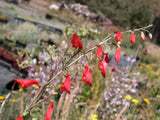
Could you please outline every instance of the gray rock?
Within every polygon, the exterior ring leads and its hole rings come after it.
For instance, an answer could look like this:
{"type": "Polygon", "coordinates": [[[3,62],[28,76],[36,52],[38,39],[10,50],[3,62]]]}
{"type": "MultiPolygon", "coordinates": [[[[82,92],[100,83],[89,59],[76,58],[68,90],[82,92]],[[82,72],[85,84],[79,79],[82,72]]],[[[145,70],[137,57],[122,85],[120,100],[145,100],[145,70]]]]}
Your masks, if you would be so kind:
{"type": "Polygon", "coordinates": [[[0,61],[0,91],[1,91],[6,88],[6,86],[9,82],[13,81],[14,78],[22,78],[23,76],[23,74],[13,69],[12,68],[11,64],[5,62],[1,60],[0,61]]]}

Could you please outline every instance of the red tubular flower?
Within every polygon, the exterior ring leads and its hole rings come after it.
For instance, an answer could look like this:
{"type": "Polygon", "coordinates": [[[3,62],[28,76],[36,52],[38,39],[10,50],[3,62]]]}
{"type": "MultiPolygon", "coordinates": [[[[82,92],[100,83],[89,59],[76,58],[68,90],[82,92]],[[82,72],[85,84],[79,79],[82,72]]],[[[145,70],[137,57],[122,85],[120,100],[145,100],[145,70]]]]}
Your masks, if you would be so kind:
{"type": "Polygon", "coordinates": [[[119,62],[120,59],[121,49],[119,48],[118,47],[115,53],[115,61],[118,62],[119,62]]]}
{"type": "Polygon", "coordinates": [[[13,81],[17,82],[22,88],[26,88],[32,85],[36,85],[40,83],[39,82],[34,80],[28,79],[13,79],[13,81]]]}
{"type": "Polygon", "coordinates": [[[54,103],[52,102],[51,102],[49,107],[48,108],[46,113],[45,120],[51,120],[51,118],[52,116],[54,103]]]}
{"type": "Polygon", "coordinates": [[[103,59],[99,64],[99,68],[101,71],[103,77],[104,77],[105,79],[106,75],[108,64],[109,59],[108,58],[108,54],[106,54],[103,59]]]}
{"type": "Polygon", "coordinates": [[[92,87],[91,78],[91,73],[88,65],[85,66],[85,71],[83,72],[82,81],[87,83],[90,87],[92,87]]]}
{"type": "Polygon", "coordinates": [[[135,40],[135,36],[133,32],[130,36],[130,41],[133,43],[135,43],[136,39],[135,40]]]}
{"type": "Polygon", "coordinates": [[[79,38],[77,34],[73,34],[73,36],[71,40],[72,46],[72,48],[73,46],[76,50],[78,46],[80,50],[81,49],[82,51],[83,45],[82,47],[82,43],[79,38]]]}
{"type": "Polygon", "coordinates": [[[118,29],[116,36],[116,38],[115,38],[117,42],[121,41],[122,37],[121,33],[118,29]]]}
{"type": "Polygon", "coordinates": [[[67,93],[70,94],[70,92],[71,82],[70,77],[68,73],[65,80],[62,84],[61,87],[61,93],[63,93],[63,91],[69,92],[67,93]]]}
{"type": "Polygon", "coordinates": [[[97,57],[102,57],[103,51],[103,49],[101,45],[100,44],[97,50],[97,57]]]}
{"type": "Polygon", "coordinates": [[[23,120],[23,118],[24,117],[20,116],[15,120],[23,120]]]}
{"type": "Polygon", "coordinates": [[[145,35],[142,31],[141,33],[141,36],[142,40],[145,40],[145,35]]]}

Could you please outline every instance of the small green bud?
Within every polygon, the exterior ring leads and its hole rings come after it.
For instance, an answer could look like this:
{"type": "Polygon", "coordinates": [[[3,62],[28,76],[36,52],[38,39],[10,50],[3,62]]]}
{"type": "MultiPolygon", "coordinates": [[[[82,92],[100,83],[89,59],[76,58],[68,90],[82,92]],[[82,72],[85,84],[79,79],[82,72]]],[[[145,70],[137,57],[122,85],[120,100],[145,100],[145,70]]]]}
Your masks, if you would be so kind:
{"type": "Polygon", "coordinates": [[[23,116],[26,116],[30,113],[27,111],[23,113],[23,116]]]}
{"type": "Polygon", "coordinates": [[[145,35],[142,31],[141,33],[141,39],[144,40],[145,40],[145,35]]]}
{"type": "Polygon", "coordinates": [[[152,35],[153,34],[149,33],[149,38],[152,39],[152,35]]]}

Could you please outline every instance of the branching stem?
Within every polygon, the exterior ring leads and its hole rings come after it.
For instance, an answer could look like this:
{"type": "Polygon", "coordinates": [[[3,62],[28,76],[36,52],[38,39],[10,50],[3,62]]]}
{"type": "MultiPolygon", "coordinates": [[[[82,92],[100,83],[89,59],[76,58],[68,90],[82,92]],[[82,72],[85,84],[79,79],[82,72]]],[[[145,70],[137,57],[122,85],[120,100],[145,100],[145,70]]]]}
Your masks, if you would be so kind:
{"type": "MultiPolygon", "coordinates": [[[[67,65],[66,63],[66,66],[62,69],[53,77],[45,84],[42,86],[31,102],[26,108],[23,113],[23,116],[26,116],[29,112],[29,110],[34,106],[38,104],[36,103],[40,103],[38,101],[45,91],[46,87],[49,85],[50,85],[51,82],[65,70],[69,67],[71,66],[78,61],[83,57],[87,55],[92,51],[98,47],[98,45],[96,45],[92,47],[83,53],[81,54],[83,55],[81,55],[72,62],[69,64],[67,65]]],[[[112,33],[110,34],[102,40],[99,44],[99,45],[103,45],[104,44],[110,40],[117,35],[115,34],[117,33],[112,33]]],[[[148,26],[141,28],[133,30],[135,31],[133,32],[138,31],[144,30],[152,26],[153,25],[148,25],[148,26]]],[[[122,32],[122,34],[131,32],[131,30],[126,31],[122,32]]],[[[75,55],[72,57],[71,58],[75,57],[75,55]]],[[[79,53],[78,51],[77,53],[79,53]]]]}

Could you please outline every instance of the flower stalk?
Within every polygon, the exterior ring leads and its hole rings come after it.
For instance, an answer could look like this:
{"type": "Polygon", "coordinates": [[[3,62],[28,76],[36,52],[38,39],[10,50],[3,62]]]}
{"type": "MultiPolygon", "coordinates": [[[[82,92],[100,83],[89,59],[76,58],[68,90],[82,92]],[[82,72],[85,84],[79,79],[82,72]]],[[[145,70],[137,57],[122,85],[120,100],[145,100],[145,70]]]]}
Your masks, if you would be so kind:
{"type": "MultiPolygon", "coordinates": [[[[41,87],[37,94],[35,95],[33,99],[30,103],[25,109],[23,113],[23,116],[26,116],[33,107],[39,103],[38,101],[45,91],[45,90],[50,83],[54,80],[64,71],[69,67],[71,66],[78,61],[83,57],[85,57],[85,56],[90,54],[90,52],[94,50],[99,46],[97,45],[102,45],[109,41],[110,40],[117,35],[115,33],[111,33],[111,34],[104,38],[99,44],[94,46],[87,50],[81,55],[76,58],[70,63],[65,64],[65,66],[61,69],[48,81],[42,86],[41,87]]],[[[76,45],[72,47],[75,47],[75,50],[78,46],[81,50],[82,48],[82,47],[81,43],[77,37],[78,41],[78,42],[73,44],[76,45]]],[[[152,26],[153,25],[149,25],[149,26],[133,30],[135,31],[133,32],[137,31],[140,31],[148,28],[152,26]]],[[[77,54],[81,51],[76,51],[78,52],[74,54],[71,58],[71,61],[77,54]]],[[[129,33],[130,31],[131,30],[127,30],[129,31],[121,32],[122,34],[125,33],[129,33]]]]}

